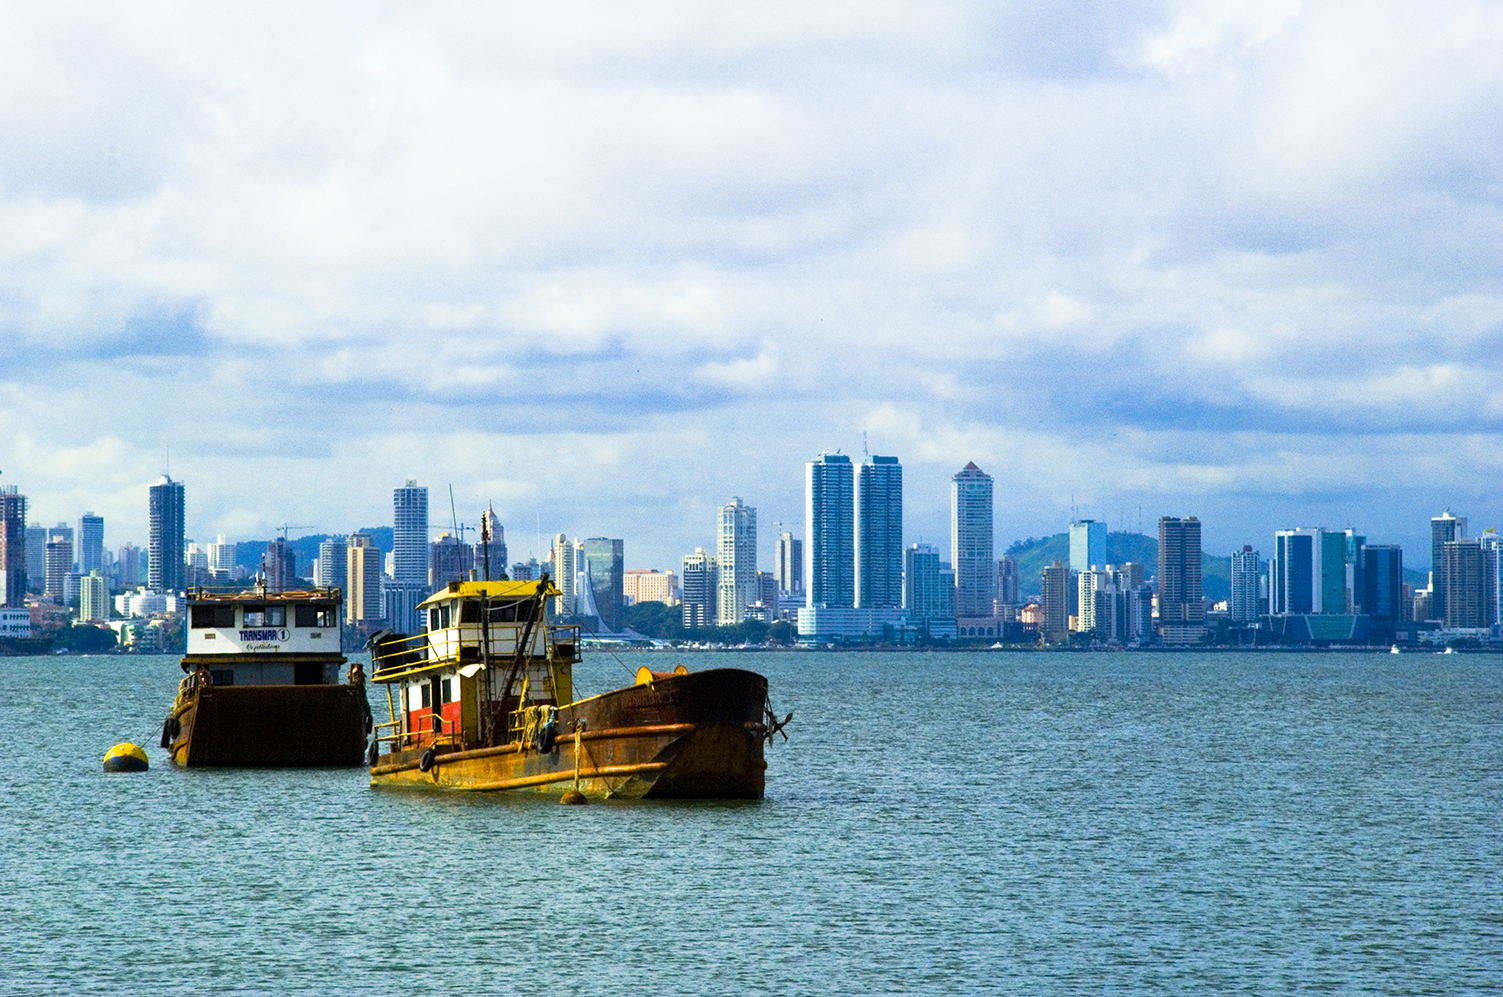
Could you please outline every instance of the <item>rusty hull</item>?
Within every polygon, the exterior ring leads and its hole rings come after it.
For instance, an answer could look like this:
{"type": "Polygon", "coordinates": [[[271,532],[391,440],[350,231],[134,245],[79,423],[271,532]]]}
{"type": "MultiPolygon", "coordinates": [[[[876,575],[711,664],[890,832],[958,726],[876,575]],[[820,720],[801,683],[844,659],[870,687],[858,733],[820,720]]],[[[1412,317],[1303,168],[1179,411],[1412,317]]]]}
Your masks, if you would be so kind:
{"type": "Polygon", "coordinates": [[[181,729],[169,748],[174,762],[181,766],[290,767],[357,766],[364,762],[367,708],[364,685],[339,684],[335,685],[202,686],[173,714],[181,729]]]}
{"type": "Polygon", "coordinates": [[[372,786],[417,786],[488,791],[517,789],[559,794],[574,784],[576,754],[575,719],[586,723],[578,742],[580,789],[590,797],[761,799],[765,783],[763,708],[767,691],[766,679],[755,673],[737,669],[715,669],[658,679],[558,708],[559,736],[550,754],[540,754],[533,745],[517,742],[484,748],[421,741],[380,757],[372,771],[372,786]],[[424,773],[419,764],[430,746],[434,752],[432,767],[424,773]]]}

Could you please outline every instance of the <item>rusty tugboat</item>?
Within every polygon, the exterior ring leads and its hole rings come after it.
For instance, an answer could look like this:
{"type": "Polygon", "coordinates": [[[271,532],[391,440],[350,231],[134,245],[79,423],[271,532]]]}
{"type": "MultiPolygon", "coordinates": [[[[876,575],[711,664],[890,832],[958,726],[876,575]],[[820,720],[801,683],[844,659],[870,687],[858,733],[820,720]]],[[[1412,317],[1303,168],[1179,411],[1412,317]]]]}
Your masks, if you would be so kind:
{"type": "Polygon", "coordinates": [[[580,627],[551,621],[547,600],[561,595],[545,573],[538,581],[454,581],[419,605],[428,629],[423,635],[379,634],[372,638],[373,682],[385,686],[392,719],[377,724],[368,757],[372,787],[431,787],[464,790],[519,790],[563,794],[563,802],[584,802],[586,798],[763,798],[765,779],[764,745],[782,727],[769,711],[767,679],[755,672],[732,668],[656,673],[641,667],[634,685],[575,701],[572,669],[580,654],[580,627]]]}
{"type": "Polygon", "coordinates": [[[303,767],[360,765],[365,757],[366,737],[373,727],[361,664],[350,663],[343,679],[339,673],[346,663],[341,640],[341,591],[337,588],[268,592],[263,581],[248,591],[221,592],[200,588],[189,591],[187,645],[181,666],[186,675],[163,726],[161,744],[179,766],[303,767]]]}

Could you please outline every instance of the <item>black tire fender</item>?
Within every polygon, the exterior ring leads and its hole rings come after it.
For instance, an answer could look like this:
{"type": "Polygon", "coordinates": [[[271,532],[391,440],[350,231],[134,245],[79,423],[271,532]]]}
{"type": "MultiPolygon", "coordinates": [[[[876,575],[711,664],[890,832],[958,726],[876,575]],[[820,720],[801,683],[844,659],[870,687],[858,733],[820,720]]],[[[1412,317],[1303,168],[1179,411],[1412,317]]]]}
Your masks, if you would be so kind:
{"type": "Polygon", "coordinates": [[[419,760],[419,770],[426,773],[432,769],[436,760],[436,753],[434,747],[428,747],[419,760]]]}

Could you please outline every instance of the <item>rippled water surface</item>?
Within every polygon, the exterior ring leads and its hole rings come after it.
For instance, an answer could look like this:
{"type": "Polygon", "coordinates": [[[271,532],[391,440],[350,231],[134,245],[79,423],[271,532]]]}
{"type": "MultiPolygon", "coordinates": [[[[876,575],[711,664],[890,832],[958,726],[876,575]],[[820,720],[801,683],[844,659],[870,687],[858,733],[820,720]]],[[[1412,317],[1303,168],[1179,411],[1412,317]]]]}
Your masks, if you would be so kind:
{"type": "Polygon", "coordinates": [[[155,744],[180,672],[173,658],[0,659],[1,992],[10,993],[940,993],[1500,993],[1503,975],[1503,657],[1466,655],[830,654],[597,656],[577,673],[588,692],[626,683],[635,664],[749,667],[769,675],[775,706],[796,712],[789,742],[770,749],[767,799],[760,803],[607,803],[572,809],[540,796],[371,791],[361,771],[177,771],[155,744]],[[142,775],[103,775],[104,750],[126,738],[148,746],[153,768],[142,775]]]}

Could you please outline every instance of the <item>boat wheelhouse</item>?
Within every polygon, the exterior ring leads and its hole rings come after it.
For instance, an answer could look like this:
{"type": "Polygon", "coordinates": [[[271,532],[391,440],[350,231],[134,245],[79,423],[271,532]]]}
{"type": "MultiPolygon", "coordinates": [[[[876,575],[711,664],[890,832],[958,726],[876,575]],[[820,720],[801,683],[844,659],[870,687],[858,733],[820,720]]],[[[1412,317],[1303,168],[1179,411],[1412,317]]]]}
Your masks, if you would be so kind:
{"type": "Polygon", "coordinates": [[[362,760],[371,723],[362,666],[348,665],[342,650],[341,613],[342,594],[338,587],[276,592],[259,586],[243,591],[192,590],[188,595],[186,653],[180,664],[186,674],[163,728],[162,746],[169,749],[175,763],[185,766],[295,766],[358,765],[362,760]]]}
{"type": "Polygon", "coordinates": [[[480,790],[527,789],[554,793],[572,786],[589,796],[761,798],[764,788],[767,684],[763,676],[734,668],[649,676],[633,686],[577,701],[574,697],[573,669],[580,652],[580,627],[550,620],[547,601],[561,594],[545,577],[537,581],[452,582],[419,605],[427,631],[418,635],[381,634],[373,638],[373,682],[386,686],[390,720],[377,724],[369,758],[373,786],[428,786],[480,790]]]}

